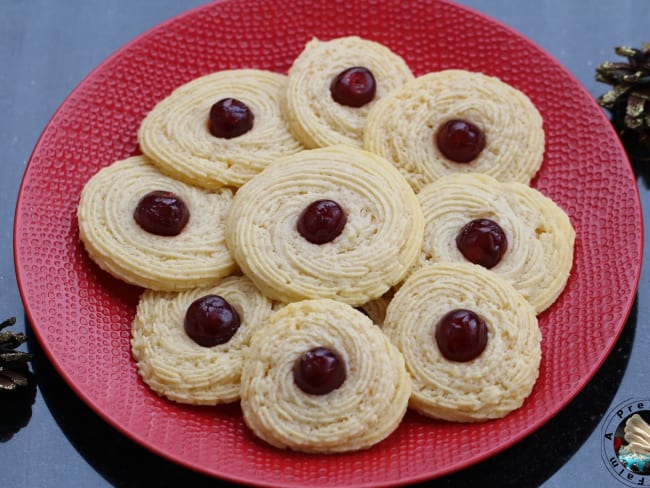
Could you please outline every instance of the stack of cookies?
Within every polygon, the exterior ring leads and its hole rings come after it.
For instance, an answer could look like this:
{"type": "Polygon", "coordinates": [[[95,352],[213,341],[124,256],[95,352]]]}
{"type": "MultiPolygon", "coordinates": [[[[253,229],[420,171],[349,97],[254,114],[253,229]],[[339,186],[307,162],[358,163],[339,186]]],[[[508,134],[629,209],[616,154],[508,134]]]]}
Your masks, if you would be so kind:
{"type": "Polygon", "coordinates": [[[521,406],[534,387],[541,359],[541,336],[536,316],[552,305],[565,287],[572,266],[575,232],[567,215],[553,201],[528,185],[544,161],[543,119],[526,95],[496,78],[463,70],[446,70],[415,77],[402,57],[376,42],[353,36],[324,41],[310,40],[285,75],[256,69],[225,70],[195,79],[173,91],[146,115],[137,134],[142,154],[112,163],[92,177],[82,192],[78,209],[79,234],[90,257],[106,272],[143,289],[132,326],[132,353],[143,381],[158,394],[178,403],[210,405],[240,401],[245,423],[259,437],[275,447],[324,453],[365,449],[383,440],[397,428],[409,407],[427,417],[457,422],[476,422],[503,417],[521,406]]]}

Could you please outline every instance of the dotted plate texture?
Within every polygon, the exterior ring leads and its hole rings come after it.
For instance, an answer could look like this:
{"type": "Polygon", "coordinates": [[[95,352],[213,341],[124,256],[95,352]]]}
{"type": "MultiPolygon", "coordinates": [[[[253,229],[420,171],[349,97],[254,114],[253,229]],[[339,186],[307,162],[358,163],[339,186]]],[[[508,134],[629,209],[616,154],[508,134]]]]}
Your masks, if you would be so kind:
{"type": "Polygon", "coordinates": [[[40,342],[62,376],[86,403],[116,428],[158,454],[200,472],[246,484],[264,486],[394,486],[441,476],[471,465],[509,447],[547,422],[585,386],[609,353],[625,323],[638,285],[642,254],[642,219],[638,192],[628,159],[605,115],[578,81],[544,51],[511,29],[476,12],[445,1],[372,0],[313,2],[309,0],[242,0],[213,3],[185,13],[140,36],[107,59],[70,94],[45,129],[28,164],[17,203],[14,240],[17,275],[26,311],[40,342]],[[562,296],[539,318],[544,340],[540,379],[523,407],[504,419],[473,425],[433,421],[409,412],[397,431],[380,444],[364,452],[325,456],[300,454],[274,449],[257,440],[245,427],[238,404],[213,408],[181,406],[157,397],[139,380],[129,347],[130,327],[140,290],[109,277],[90,261],[79,242],[75,213],[81,188],[96,171],[114,161],[139,153],[135,132],[144,115],[174,88],[198,76],[226,68],[262,68],[284,73],[312,35],[324,39],[354,34],[383,43],[404,57],[417,75],[446,68],[463,68],[495,75],[525,92],[542,112],[548,141],[543,166],[532,184],[565,208],[577,230],[574,270],[562,296]]]}

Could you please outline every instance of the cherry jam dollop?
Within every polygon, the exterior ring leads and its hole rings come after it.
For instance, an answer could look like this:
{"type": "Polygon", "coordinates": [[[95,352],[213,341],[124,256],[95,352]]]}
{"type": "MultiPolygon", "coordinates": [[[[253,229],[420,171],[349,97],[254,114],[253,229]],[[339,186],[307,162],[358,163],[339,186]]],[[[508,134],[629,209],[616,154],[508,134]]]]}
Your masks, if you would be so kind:
{"type": "Polygon", "coordinates": [[[341,206],[336,201],[324,199],[313,202],[304,209],[297,221],[297,229],[301,236],[313,244],[323,244],[332,241],[341,234],[347,222],[347,217],[341,206]]]}
{"type": "Polygon", "coordinates": [[[234,308],[222,297],[218,295],[206,295],[195,300],[187,309],[184,321],[184,329],[188,336],[201,346],[208,347],[226,343],[235,335],[241,324],[240,316],[234,308]]]}
{"type": "Polygon", "coordinates": [[[474,264],[478,264],[488,269],[492,268],[500,262],[508,247],[508,243],[506,235],[502,228],[494,221],[486,218],[476,219],[471,221],[462,228],[457,235],[456,240],[457,247],[466,259],[474,264]]]}
{"type": "Polygon", "coordinates": [[[358,108],[368,103],[374,99],[376,92],[376,82],[374,76],[371,71],[364,67],[359,66],[355,66],[346,69],[339,73],[332,81],[330,85],[330,90],[332,98],[338,103],[342,105],[358,108]]]}
{"type": "Polygon", "coordinates": [[[306,352],[299,358],[295,361],[293,369],[294,383],[305,393],[316,395],[324,395],[340,387],[346,379],[346,369],[344,361],[339,354],[335,351],[325,347],[315,347],[306,352]]]}
{"type": "Polygon", "coordinates": [[[148,193],[141,198],[135,208],[133,215],[135,221],[142,229],[152,234],[163,236],[174,236],[180,234],[189,220],[190,214],[189,210],[183,200],[172,192],[157,190],[148,193]]]}
{"type": "Polygon", "coordinates": [[[464,309],[457,309],[449,312],[442,317],[435,326],[435,340],[442,355],[448,360],[458,362],[465,362],[473,360],[483,352],[487,344],[488,334],[487,327],[484,320],[472,311],[464,309]]]}
{"type": "Polygon", "coordinates": [[[485,147],[486,141],[484,132],[476,125],[468,121],[460,119],[453,119],[446,122],[439,127],[435,136],[435,141],[438,148],[443,155],[450,160],[459,163],[468,163],[476,159],[485,147]]]}
{"type": "Polygon", "coordinates": [[[252,129],[254,121],[254,114],[244,102],[234,98],[225,98],[212,105],[209,115],[209,129],[211,134],[216,137],[230,139],[244,134],[252,129]]]}

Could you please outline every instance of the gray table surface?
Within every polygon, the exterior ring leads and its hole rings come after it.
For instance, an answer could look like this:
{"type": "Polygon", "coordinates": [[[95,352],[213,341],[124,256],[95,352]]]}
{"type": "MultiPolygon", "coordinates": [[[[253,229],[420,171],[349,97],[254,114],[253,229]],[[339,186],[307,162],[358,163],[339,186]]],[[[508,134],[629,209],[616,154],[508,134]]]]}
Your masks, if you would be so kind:
{"type": "MultiPolygon", "coordinates": [[[[139,34],[174,15],[206,2],[199,0],[0,0],[0,211],[0,220],[5,230],[0,235],[0,318],[17,316],[16,331],[29,330],[15,278],[12,242],[12,222],[19,185],[31,151],[46,123],[71,90],[107,56],[139,34]]],[[[35,355],[39,382],[33,405],[16,418],[7,416],[7,406],[0,405],[0,486],[12,487],[113,486],[174,486],[181,483],[207,487],[215,482],[157,457],[116,432],[87,408],[72,392],[51,367],[33,337],[28,346],[35,355]]],[[[650,384],[646,360],[650,353],[648,311],[650,300],[649,276],[643,267],[637,301],[619,341],[603,367],[578,397],[545,427],[512,448],[490,460],[456,474],[433,481],[427,486],[464,486],[488,483],[510,486],[624,486],[607,471],[601,458],[601,426],[616,405],[631,398],[650,398],[650,384]]],[[[458,3],[470,6],[514,28],[544,48],[571,72],[595,98],[607,88],[594,80],[594,70],[600,62],[616,58],[612,47],[623,44],[637,46],[650,41],[650,0],[546,0],[517,2],[513,0],[463,0],[458,3]]],[[[650,205],[648,178],[637,178],[644,208],[650,205]]]]}

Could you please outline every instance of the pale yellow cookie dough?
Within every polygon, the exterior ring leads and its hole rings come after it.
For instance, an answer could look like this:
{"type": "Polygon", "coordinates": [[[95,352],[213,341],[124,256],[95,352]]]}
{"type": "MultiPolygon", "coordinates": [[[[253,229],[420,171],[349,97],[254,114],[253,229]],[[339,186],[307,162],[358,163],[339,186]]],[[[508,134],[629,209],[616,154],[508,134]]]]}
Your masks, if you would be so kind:
{"type": "Polygon", "coordinates": [[[226,223],[227,244],[240,267],[266,295],[277,301],[290,302],[310,298],[331,298],[356,306],[381,296],[393,285],[402,280],[419,255],[422,243],[424,220],[417,198],[404,179],[392,165],[376,155],[347,146],[333,146],[326,148],[307,150],[276,162],[238,190],[226,223]],[[297,229],[298,218],[309,203],[327,198],[338,203],[347,215],[347,222],[341,234],[332,241],[322,244],[313,244],[301,236],[297,229]]]}
{"type": "Polygon", "coordinates": [[[132,353],[142,380],[159,395],[180,403],[208,405],[238,401],[240,394],[240,379],[246,353],[253,333],[262,327],[272,312],[272,304],[246,277],[232,276],[209,288],[197,288],[181,292],[158,292],[147,289],[141,296],[132,326],[132,353]],[[235,334],[228,342],[210,347],[201,346],[188,336],[184,329],[185,314],[191,303],[207,295],[219,295],[238,313],[241,323],[235,334]]]}
{"type": "Polygon", "coordinates": [[[144,156],[135,156],[114,163],[102,169],[87,182],[82,192],[77,213],[80,237],[90,257],[104,270],[127,283],[151,289],[170,291],[210,285],[238,268],[225,243],[225,220],[233,198],[231,189],[221,189],[213,192],[191,186],[164,175],[144,156]],[[135,221],[133,215],[139,200],[148,193],[157,190],[171,191],[181,198],[189,209],[190,219],[180,234],[175,236],[160,236],[145,231],[135,221]]]}
{"type": "Polygon", "coordinates": [[[352,451],[367,448],[383,440],[397,428],[406,411],[411,388],[411,382],[404,365],[404,358],[369,318],[347,305],[333,300],[319,299],[292,303],[272,315],[265,326],[254,335],[242,375],[241,404],[245,422],[255,434],[273,446],[307,452],[328,453],[352,451]],[[324,347],[334,351],[341,357],[346,369],[345,379],[339,387],[325,394],[307,394],[295,384],[293,373],[294,363],[306,352],[315,347],[324,347]]]}
{"type": "Polygon", "coordinates": [[[286,91],[287,81],[286,75],[262,70],[250,69],[220,71],[197,78],[176,89],[153,108],[142,122],[138,132],[138,141],[143,152],[164,172],[178,179],[204,188],[213,189],[226,185],[238,187],[263,169],[275,159],[297,152],[303,148],[290,133],[280,107],[286,91]],[[216,137],[210,133],[208,121],[212,105],[224,98],[234,98],[246,104],[255,116],[252,130],[231,139],[216,137]]]}
{"type": "Polygon", "coordinates": [[[496,78],[479,73],[462,70],[444,70],[423,75],[393,91],[377,103],[369,113],[364,131],[364,148],[384,157],[396,165],[416,191],[443,176],[454,173],[486,173],[501,181],[514,181],[529,184],[543,162],[545,139],[542,117],[536,107],[524,93],[496,78]],[[485,135],[486,145],[477,158],[468,163],[460,163],[449,160],[440,151],[434,140],[440,126],[451,119],[462,119],[471,122],[480,128],[485,135]]]}
{"type": "Polygon", "coordinates": [[[396,293],[389,305],[382,330],[404,355],[407,369],[413,380],[413,389],[409,406],[425,416],[459,422],[472,422],[504,417],[521,406],[532,391],[537,378],[541,357],[541,336],[534,309],[515,289],[498,275],[477,265],[461,263],[441,263],[423,267],[409,277],[396,293]],[[487,326],[488,336],[485,349],[479,356],[467,362],[451,361],[441,354],[435,338],[435,325],[447,313],[456,309],[470,310],[483,319],[487,326]]]}
{"type": "Polygon", "coordinates": [[[475,174],[457,174],[443,177],[422,189],[418,195],[425,217],[425,230],[422,251],[418,260],[418,266],[439,262],[468,262],[456,245],[456,237],[461,229],[472,220],[482,218],[493,220],[503,229],[508,242],[507,249],[500,262],[490,269],[511,284],[532,304],[537,313],[541,313],[554,302],[566,286],[573,264],[575,232],[567,214],[556,204],[537,190],[521,183],[502,183],[487,175],[475,174]]]}
{"type": "Polygon", "coordinates": [[[363,131],[368,112],[380,99],[393,89],[412,79],[413,75],[403,58],[380,43],[354,36],[348,36],[325,41],[314,38],[308,42],[289,70],[289,78],[285,109],[285,114],[293,134],[308,148],[313,148],[339,144],[346,144],[361,148],[363,131]],[[374,99],[361,107],[352,107],[340,104],[333,99],[330,90],[331,81],[341,72],[350,67],[364,67],[371,71],[376,81],[376,91],[374,99]]]}

